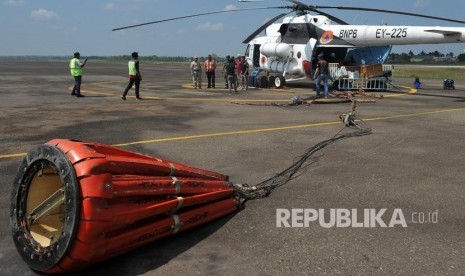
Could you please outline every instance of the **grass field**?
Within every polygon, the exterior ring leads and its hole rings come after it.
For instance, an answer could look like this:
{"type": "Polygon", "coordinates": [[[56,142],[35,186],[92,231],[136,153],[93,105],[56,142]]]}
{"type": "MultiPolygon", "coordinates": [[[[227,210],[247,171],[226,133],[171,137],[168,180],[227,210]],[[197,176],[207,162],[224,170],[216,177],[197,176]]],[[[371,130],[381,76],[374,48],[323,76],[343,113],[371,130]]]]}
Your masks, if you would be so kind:
{"type": "Polygon", "coordinates": [[[393,77],[403,77],[412,78],[417,77],[431,79],[445,79],[447,78],[457,80],[461,79],[465,79],[465,67],[457,67],[427,66],[423,67],[425,68],[417,67],[406,67],[394,66],[393,77]]]}

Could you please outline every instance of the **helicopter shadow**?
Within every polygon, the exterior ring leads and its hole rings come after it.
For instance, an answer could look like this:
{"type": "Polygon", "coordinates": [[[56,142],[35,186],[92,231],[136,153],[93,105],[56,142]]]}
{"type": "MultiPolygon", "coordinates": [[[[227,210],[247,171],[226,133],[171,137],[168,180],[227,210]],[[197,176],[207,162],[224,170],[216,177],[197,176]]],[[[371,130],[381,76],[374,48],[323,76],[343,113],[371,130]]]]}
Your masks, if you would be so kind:
{"type": "Polygon", "coordinates": [[[200,242],[207,238],[221,228],[241,210],[201,226],[191,229],[185,231],[169,237],[158,240],[123,254],[111,259],[76,272],[67,274],[74,276],[82,275],[93,276],[109,275],[118,276],[131,276],[140,275],[156,270],[169,262],[184,252],[195,246],[200,242]]]}

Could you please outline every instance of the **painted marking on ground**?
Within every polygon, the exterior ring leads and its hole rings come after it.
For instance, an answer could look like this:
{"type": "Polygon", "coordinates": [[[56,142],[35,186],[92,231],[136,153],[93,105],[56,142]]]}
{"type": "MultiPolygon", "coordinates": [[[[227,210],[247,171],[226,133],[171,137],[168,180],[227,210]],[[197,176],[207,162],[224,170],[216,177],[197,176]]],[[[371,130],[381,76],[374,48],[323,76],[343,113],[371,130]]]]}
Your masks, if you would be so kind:
{"type": "Polygon", "coordinates": [[[393,97],[398,97],[416,93],[418,90],[411,87],[404,86],[400,86],[398,87],[404,88],[409,92],[405,92],[403,91],[396,93],[391,93],[383,96],[386,98],[393,97]]]}
{"type": "MultiPolygon", "coordinates": [[[[179,141],[185,140],[207,138],[236,135],[241,135],[259,133],[278,131],[324,126],[336,125],[342,123],[339,121],[331,121],[329,122],[324,122],[308,124],[297,125],[258,129],[246,130],[242,130],[226,132],[211,133],[191,135],[183,136],[162,138],[147,140],[115,144],[111,145],[117,147],[122,147],[134,145],[179,141]]],[[[362,119],[366,122],[371,121],[378,121],[396,119],[414,117],[454,112],[465,111],[465,108],[456,108],[454,109],[446,109],[415,113],[376,117],[362,119]]],[[[27,153],[13,153],[9,154],[0,154],[0,159],[12,158],[25,156],[27,153]]]]}
{"type": "MultiPolygon", "coordinates": [[[[279,89],[281,88],[260,88],[260,91],[271,92],[277,92],[281,94],[284,93],[296,93],[300,91],[293,91],[292,88],[290,88],[286,87],[286,88],[279,89]]],[[[194,89],[194,85],[191,83],[186,83],[188,84],[183,84],[182,87],[188,89],[194,89]]],[[[218,89],[221,91],[227,91],[230,89],[224,88],[211,88],[213,89],[209,91],[211,92],[215,92],[219,90],[218,89]]],[[[254,90],[259,88],[253,87],[249,87],[250,90],[254,90]]],[[[204,88],[201,89],[207,92],[207,90],[204,90],[204,88]]]]}

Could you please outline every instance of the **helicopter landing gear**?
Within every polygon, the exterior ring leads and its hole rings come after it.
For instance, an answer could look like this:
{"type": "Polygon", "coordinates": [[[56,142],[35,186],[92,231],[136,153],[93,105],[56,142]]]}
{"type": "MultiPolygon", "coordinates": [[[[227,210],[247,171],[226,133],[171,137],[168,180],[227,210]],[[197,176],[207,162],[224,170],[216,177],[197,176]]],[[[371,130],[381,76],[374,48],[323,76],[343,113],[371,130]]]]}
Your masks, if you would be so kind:
{"type": "Polygon", "coordinates": [[[281,88],[286,85],[286,81],[284,77],[285,76],[280,75],[275,77],[274,82],[273,82],[276,88],[281,88]]]}

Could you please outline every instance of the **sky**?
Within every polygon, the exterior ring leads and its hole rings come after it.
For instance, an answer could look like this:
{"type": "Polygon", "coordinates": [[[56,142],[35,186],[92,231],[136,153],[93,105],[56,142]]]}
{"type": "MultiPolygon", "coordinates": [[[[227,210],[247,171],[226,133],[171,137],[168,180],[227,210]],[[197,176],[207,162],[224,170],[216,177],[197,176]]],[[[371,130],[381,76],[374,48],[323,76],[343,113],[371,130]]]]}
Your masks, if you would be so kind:
{"type": "MultiPolygon", "coordinates": [[[[161,56],[205,56],[212,53],[221,56],[243,53],[246,47],[242,42],[247,36],[269,19],[282,12],[281,10],[244,11],[190,18],[113,32],[114,28],[174,17],[230,9],[289,5],[286,1],[272,0],[250,3],[245,3],[233,0],[81,0],[77,1],[61,0],[0,0],[0,56],[29,55],[43,55],[66,56],[78,51],[84,56],[98,55],[100,56],[127,55],[136,50],[142,56],[156,55],[161,56]]],[[[464,20],[465,1],[453,0],[348,0],[344,1],[320,0],[306,1],[300,0],[306,4],[334,6],[347,6],[388,9],[464,20]]],[[[449,26],[465,27],[459,24],[413,17],[377,13],[331,10],[322,10],[353,24],[378,25],[382,24],[395,25],[449,26]]],[[[394,46],[393,52],[401,53],[412,50],[415,54],[437,50],[445,54],[451,52],[456,54],[464,53],[465,43],[454,44],[394,46]]]]}

